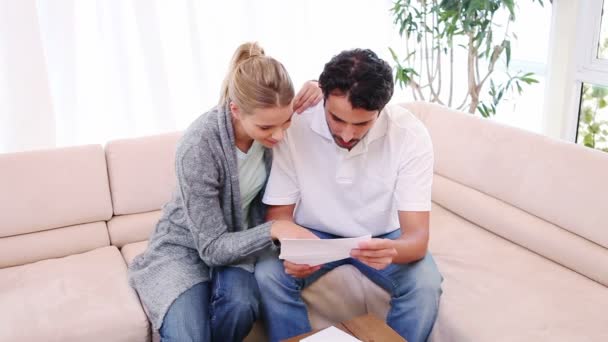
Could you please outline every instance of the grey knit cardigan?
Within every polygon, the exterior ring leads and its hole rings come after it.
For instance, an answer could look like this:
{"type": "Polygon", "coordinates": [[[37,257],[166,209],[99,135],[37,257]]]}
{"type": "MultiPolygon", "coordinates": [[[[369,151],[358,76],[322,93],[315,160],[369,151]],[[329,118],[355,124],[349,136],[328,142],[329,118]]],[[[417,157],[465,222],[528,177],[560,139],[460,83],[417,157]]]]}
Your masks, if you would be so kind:
{"type": "MultiPolygon", "coordinates": [[[[177,184],[171,201],[163,206],[162,216],[150,238],[147,250],[133,260],[129,268],[129,283],[137,291],[154,329],[160,329],[165,315],[171,305],[178,296],[196,284],[210,280],[210,267],[232,265],[253,272],[256,256],[266,250],[275,248],[270,237],[271,222],[264,223],[265,207],[261,201],[263,189],[251,204],[249,218],[252,228],[247,229],[244,224],[239,185],[235,142],[229,107],[217,106],[197,119],[186,131],[177,146],[175,161],[177,184]]],[[[265,149],[264,160],[268,172],[271,164],[271,150],[265,149]]]]}

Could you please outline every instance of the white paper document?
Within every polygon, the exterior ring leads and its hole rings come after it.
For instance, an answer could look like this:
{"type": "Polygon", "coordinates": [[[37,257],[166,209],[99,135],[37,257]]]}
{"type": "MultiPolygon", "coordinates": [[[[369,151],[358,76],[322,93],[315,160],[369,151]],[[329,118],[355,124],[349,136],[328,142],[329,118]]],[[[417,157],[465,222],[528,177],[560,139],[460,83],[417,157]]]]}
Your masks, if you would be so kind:
{"type": "Polygon", "coordinates": [[[361,341],[337,328],[333,326],[328,328],[327,328],[305,338],[299,341],[302,342],[361,342],[361,341]]]}
{"type": "Polygon", "coordinates": [[[358,248],[359,242],[371,240],[371,235],[361,236],[362,237],[350,238],[326,239],[281,239],[281,252],[278,258],[298,264],[307,264],[311,266],[315,266],[326,263],[343,259],[350,257],[351,250],[358,248]]]}

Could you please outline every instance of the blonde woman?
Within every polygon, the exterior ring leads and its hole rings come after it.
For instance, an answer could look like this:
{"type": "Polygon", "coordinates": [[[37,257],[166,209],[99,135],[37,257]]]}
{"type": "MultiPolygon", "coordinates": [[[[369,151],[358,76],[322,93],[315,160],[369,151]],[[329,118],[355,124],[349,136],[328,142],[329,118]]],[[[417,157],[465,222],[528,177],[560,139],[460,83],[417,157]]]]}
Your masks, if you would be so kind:
{"type": "Polygon", "coordinates": [[[257,43],[245,43],[236,50],[224,83],[220,104],[194,121],[184,134],[177,147],[175,164],[177,184],[172,200],[163,207],[163,213],[150,240],[148,249],[134,260],[129,269],[129,280],[140,296],[154,329],[159,329],[162,341],[243,341],[259,314],[259,291],[253,274],[256,257],[264,251],[275,248],[272,240],[283,238],[316,238],[313,234],[289,221],[264,222],[265,208],[261,201],[271,162],[271,148],[283,138],[284,132],[289,126],[294,107],[300,112],[309,106],[318,103],[322,96],[315,82],[307,82],[294,101],[294,89],[289,76],[281,63],[265,55],[263,50],[257,43]]]}

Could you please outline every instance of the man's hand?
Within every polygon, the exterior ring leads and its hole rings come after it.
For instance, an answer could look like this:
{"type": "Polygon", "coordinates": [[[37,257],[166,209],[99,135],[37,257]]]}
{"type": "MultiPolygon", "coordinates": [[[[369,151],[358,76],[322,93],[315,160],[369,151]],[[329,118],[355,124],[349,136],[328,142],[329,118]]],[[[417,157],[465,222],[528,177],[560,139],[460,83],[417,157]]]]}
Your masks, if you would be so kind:
{"type": "Polygon", "coordinates": [[[307,277],[321,268],[321,265],[316,266],[312,266],[292,263],[288,261],[284,261],[285,272],[290,275],[294,277],[303,278],[307,277]]]}
{"type": "Polygon", "coordinates": [[[384,269],[393,262],[393,258],[397,256],[397,251],[394,245],[394,241],[389,239],[382,239],[374,238],[369,241],[359,242],[359,249],[353,249],[351,252],[351,256],[369,266],[378,270],[384,269]]]}
{"type": "Polygon", "coordinates": [[[307,81],[302,87],[298,93],[293,100],[293,105],[294,111],[300,114],[305,110],[310,107],[316,105],[323,97],[322,91],[319,87],[318,82],[314,81],[307,81]]]}

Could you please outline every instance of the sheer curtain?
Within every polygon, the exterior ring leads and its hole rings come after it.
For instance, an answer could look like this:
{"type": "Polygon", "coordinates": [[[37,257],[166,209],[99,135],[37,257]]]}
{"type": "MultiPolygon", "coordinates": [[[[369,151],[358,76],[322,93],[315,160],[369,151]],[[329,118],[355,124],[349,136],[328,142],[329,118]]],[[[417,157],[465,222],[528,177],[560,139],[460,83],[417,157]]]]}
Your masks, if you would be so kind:
{"type": "MultiPolygon", "coordinates": [[[[0,0],[0,153],[51,147],[93,143],[102,144],[111,139],[146,135],[183,129],[199,115],[214,105],[232,53],[241,42],[259,41],[268,54],[284,63],[297,89],[305,80],[316,79],[327,61],[342,50],[357,47],[371,48],[383,58],[393,64],[388,48],[393,47],[404,57],[403,43],[391,15],[392,0],[306,0],[302,1],[256,0],[207,1],[199,0],[0,0]]],[[[544,72],[548,50],[548,28],[551,16],[551,6],[540,7],[535,3],[521,2],[519,16],[512,29],[520,38],[513,42],[512,66],[537,73],[540,83],[526,88],[523,95],[505,99],[494,120],[538,132],[542,131],[544,72]],[[535,24],[540,21],[546,24],[541,30],[535,24]]],[[[392,102],[412,100],[411,91],[397,88],[392,102]]],[[[458,84],[467,84],[465,76],[458,84]]]]}
{"type": "Polygon", "coordinates": [[[312,1],[246,0],[224,2],[187,0],[162,1],[138,0],[128,1],[110,0],[0,1],[0,152],[104,142],[108,140],[184,129],[190,122],[217,102],[220,86],[233,51],[242,42],[252,40],[259,41],[268,54],[284,63],[297,88],[306,80],[317,78],[325,62],[342,50],[357,47],[371,48],[389,61],[388,46],[394,46],[399,39],[390,14],[391,1],[357,0],[312,1]]]}

